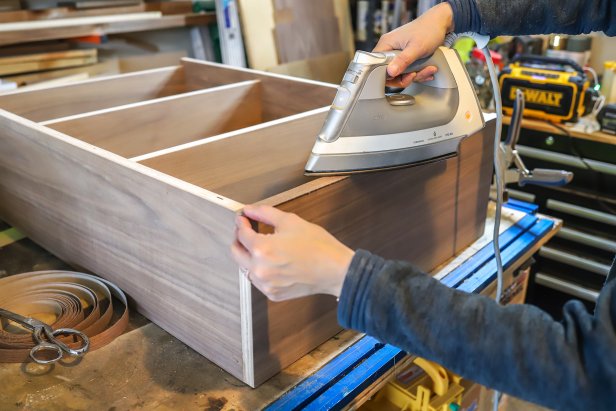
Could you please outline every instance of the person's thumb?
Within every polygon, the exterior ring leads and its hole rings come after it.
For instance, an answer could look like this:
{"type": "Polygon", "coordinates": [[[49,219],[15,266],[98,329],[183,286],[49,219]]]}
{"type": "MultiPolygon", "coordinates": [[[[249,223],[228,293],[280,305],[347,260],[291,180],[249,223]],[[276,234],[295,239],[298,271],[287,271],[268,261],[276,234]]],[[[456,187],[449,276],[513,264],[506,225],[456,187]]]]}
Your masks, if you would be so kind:
{"type": "Polygon", "coordinates": [[[265,205],[246,205],[242,211],[244,215],[252,220],[266,224],[274,227],[274,228],[278,227],[280,223],[287,213],[279,210],[273,207],[265,205]]]}
{"type": "Polygon", "coordinates": [[[417,48],[410,45],[400,52],[389,64],[387,68],[387,72],[390,77],[396,77],[402,73],[406,68],[418,59],[422,57],[422,52],[417,49],[417,48]]]}

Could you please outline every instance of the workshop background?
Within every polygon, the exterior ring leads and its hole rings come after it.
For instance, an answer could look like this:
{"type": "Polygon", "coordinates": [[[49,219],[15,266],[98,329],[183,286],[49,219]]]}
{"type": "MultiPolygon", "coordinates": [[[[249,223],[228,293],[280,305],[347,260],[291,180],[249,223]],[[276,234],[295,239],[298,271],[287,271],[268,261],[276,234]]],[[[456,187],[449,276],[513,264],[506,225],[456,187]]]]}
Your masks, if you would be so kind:
{"type": "MultiPolygon", "coordinates": [[[[410,21],[437,2],[428,0],[219,0],[213,1],[151,0],[0,0],[0,99],[20,91],[43,90],[103,77],[174,66],[183,56],[338,85],[356,50],[372,50],[381,35],[410,21]]],[[[516,293],[517,302],[533,303],[560,320],[563,304],[571,298],[580,299],[592,310],[616,250],[616,40],[598,32],[584,36],[549,35],[545,36],[498,37],[489,43],[498,69],[505,107],[504,124],[509,124],[515,88],[525,91],[526,107],[517,149],[528,168],[561,169],[574,172],[573,182],[565,186],[508,185],[508,198],[537,206],[536,212],[562,220],[562,227],[515,275],[524,280],[508,291],[516,293]]],[[[216,386],[219,378],[243,384],[213,365],[187,374],[178,373],[178,367],[189,369],[201,356],[132,310],[130,324],[122,337],[125,345],[100,357],[98,367],[74,372],[82,382],[105,367],[120,372],[126,368],[157,370],[157,376],[133,373],[131,384],[140,386],[136,395],[149,408],[169,409],[181,405],[209,410],[230,410],[227,391],[220,389],[215,396],[203,393],[197,379],[216,386]],[[170,390],[147,391],[162,378],[170,390]],[[194,395],[194,401],[174,402],[173,395],[194,395]],[[130,364],[112,362],[115,354],[132,359],[130,364]],[[148,334],[148,346],[132,331],[148,334]],[[177,358],[177,364],[162,364],[165,357],[177,358]],[[149,362],[145,368],[136,363],[141,360],[149,362]]],[[[23,380],[13,378],[5,384],[20,396],[9,397],[0,389],[0,409],[43,409],[45,395],[60,399],[47,409],[84,409],[92,406],[91,395],[78,381],[59,376],[51,385],[49,370],[42,370],[23,365],[23,380]],[[58,389],[60,398],[49,392],[58,389]]],[[[32,242],[22,231],[0,221],[0,278],[23,272],[74,268],[32,242]]],[[[471,40],[461,39],[455,45],[465,65],[484,110],[493,110],[491,85],[484,57],[471,40]]],[[[490,399],[487,390],[452,377],[462,388],[449,396],[448,406],[466,396],[460,409],[487,409],[490,399]]],[[[320,359],[331,357],[327,349],[353,341],[356,336],[344,331],[335,342],[331,340],[294,365],[297,374],[318,368],[320,359]]],[[[100,398],[135,396],[127,379],[121,386],[100,386],[100,398]]],[[[501,410],[530,409],[531,405],[509,398],[501,402],[501,410]]],[[[284,377],[275,377],[263,398],[271,398],[275,389],[289,383],[284,377]]],[[[409,385],[409,399],[416,395],[417,386],[409,385]]],[[[423,379],[429,393],[436,389],[423,379]]],[[[368,401],[365,409],[380,409],[368,401]]],[[[197,106],[186,110],[203,110],[197,106]]]]}

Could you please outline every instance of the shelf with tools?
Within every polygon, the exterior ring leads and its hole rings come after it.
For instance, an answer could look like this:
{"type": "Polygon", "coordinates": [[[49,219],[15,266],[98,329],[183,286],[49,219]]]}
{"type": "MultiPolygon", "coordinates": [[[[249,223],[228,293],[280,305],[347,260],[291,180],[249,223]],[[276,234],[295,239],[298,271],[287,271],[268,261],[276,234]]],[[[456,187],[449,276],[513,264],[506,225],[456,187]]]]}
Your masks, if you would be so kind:
{"type": "Polygon", "coordinates": [[[37,88],[65,84],[103,75],[112,75],[166,66],[189,54],[199,59],[220,60],[220,52],[217,47],[218,30],[216,24],[219,20],[215,10],[214,0],[206,8],[205,3],[179,0],[150,2],[136,1],[112,2],[75,2],[72,6],[54,7],[60,2],[47,2],[39,4],[45,9],[0,11],[0,92],[7,92],[22,87],[37,88]]]}
{"type": "Polygon", "coordinates": [[[38,41],[89,36],[97,36],[113,34],[210,24],[216,21],[216,13],[194,13],[190,11],[179,14],[167,14],[165,8],[152,5],[141,7],[99,9],[98,13],[78,11],[73,12],[62,9],[54,13],[50,11],[45,12],[44,16],[54,16],[49,19],[41,19],[37,13],[10,12],[0,13],[0,46],[10,45],[38,41]]]}
{"type": "MultiPolygon", "coordinates": [[[[616,145],[616,135],[606,133],[600,131],[588,132],[580,131],[577,129],[568,125],[555,124],[545,121],[526,118],[522,120],[522,127],[526,129],[541,132],[562,135],[568,135],[575,138],[585,140],[608,144],[612,145],[616,145]]],[[[509,125],[511,120],[510,116],[503,116],[503,124],[509,125]]]]}
{"type": "Polygon", "coordinates": [[[96,36],[144,31],[209,24],[215,21],[216,17],[213,13],[178,15],[163,15],[158,12],[147,12],[143,13],[128,14],[120,16],[103,16],[68,19],[64,21],[54,21],[52,25],[32,23],[6,23],[0,24],[0,45],[10,45],[28,42],[59,39],[70,37],[82,37],[96,35],[96,36]]]}
{"type": "MultiPolygon", "coordinates": [[[[527,185],[523,187],[509,186],[511,197],[539,204],[541,212],[563,219],[563,228],[537,255],[536,272],[529,293],[529,301],[547,310],[556,316],[562,315],[561,305],[571,297],[580,298],[592,307],[603,284],[616,249],[616,236],[613,231],[616,226],[616,136],[600,132],[586,133],[575,130],[570,126],[523,118],[521,134],[517,149],[528,168],[552,168],[569,170],[574,173],[573,181],[564,187],[537,186],[527,185]]],[[[505,125],[511,119],[505,118],[505,125]]]]}

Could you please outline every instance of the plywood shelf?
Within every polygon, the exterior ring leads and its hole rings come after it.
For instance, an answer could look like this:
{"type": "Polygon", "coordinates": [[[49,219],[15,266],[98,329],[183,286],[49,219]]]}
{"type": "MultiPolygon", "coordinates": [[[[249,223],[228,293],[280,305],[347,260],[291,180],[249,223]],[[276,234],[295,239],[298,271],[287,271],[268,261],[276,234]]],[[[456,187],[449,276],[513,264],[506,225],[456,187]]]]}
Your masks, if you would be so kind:
{"type": "Polygon", "coordinates": [[[210,24],[216,21],[215,13],[181,14],[162,15],[158,12],[144,12],[146,13],[123,14],[113,14],[102,16],[89,16],[59,19],[27,21],[15,23],[0,23],[0,46],[4,46],[37,41],[81,37],[93,35],[104,35],[134,32],[210,24]]]}
{"type": "Polygon", "coordinates": [[[100,15],[102,9],[105,15],[113,15],[131,13],[137,13],[147,11],[163,11],[152,8],[148,9],[143,5],[136,5],[132,6],[110,7],[103,8],[85,9],[80,10],[67,7],[62,7],[39,10],[25,10],[27,9],[0,12],[0,23],[8,23],[34,21],[43,20],[69,18],[73,18],[100,15]]]}

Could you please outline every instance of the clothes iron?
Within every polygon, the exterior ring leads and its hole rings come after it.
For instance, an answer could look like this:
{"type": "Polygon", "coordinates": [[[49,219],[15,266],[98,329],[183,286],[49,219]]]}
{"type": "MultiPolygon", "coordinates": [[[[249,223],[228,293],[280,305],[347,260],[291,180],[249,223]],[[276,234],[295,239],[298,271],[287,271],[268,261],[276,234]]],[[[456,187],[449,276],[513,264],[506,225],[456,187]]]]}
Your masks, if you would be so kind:
{"type": "Polygon", "coordinates": [[[455,155],[461,139],[482,129],[485,125],[483,115],[470,79],[456,51],[446,47],[440,47],[428,58],[416,62],[405,71],[417,71],[431,64],[439,69],[433,80],[422,83],[414,83],[400,93],[385,94],[386,68],[399,51],[391,51],[385,53],[357,51],[345,74],[305,168],[306,175],[346,174],[403,167],[455,155]]]}

